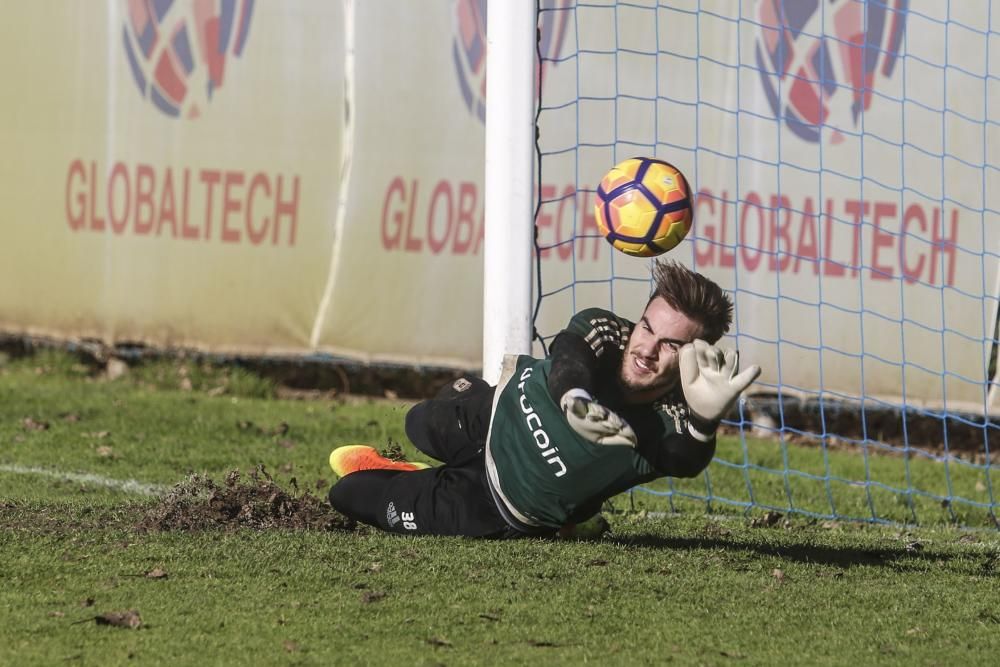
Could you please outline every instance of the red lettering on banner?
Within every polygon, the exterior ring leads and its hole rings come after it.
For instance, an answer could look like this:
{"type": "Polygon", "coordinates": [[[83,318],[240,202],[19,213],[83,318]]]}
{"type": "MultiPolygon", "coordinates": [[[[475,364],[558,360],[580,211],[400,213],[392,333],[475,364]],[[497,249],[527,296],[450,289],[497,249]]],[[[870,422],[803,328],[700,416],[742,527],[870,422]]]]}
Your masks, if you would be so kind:
{"type": "Polygon", "coordinates": [[[807,197],[804,203],[793,269],[793,273],[799,273],[801,261],[806,260],[811,263],[814,275],[818,275],[819,271],[818,258],[818,234],[816,228],[817,220],[812,199],[807,197]]]}
{"type": "Polygon", "coordinates": [[[824,268],[823,272],[824,276],[837,277],[841,277],[845,275],[845,269],[842,263],[832,259],[834,217],[833,208],[834,203],[832,199],[828,199],[825,208],[825,225],[823,263],[824,268]]]}
{"type": "Polygon", "coordinates": [[[242,200],[234,194],[233,189],[242,186],[243,178],[239,172],[226,172],[223,184],[223,202],[221,220],[221,240],[225,242],[238,243],[241,237],[239,231],[230,227],[231,214],[239,214],[242,210],[242,200]]]}
{"type": "Polygon", "coordinates": [[[217,170],[202,170],[200,173],[200,180],[206,186],[205,209],[204,220],[205,224],[204,229],[204,235],[207,240],[211,238],[214,189],[222,180],[221,172],[217,170]]]}
{"type": "Polygon", "coordinates": [[[485,234],[485,213],[481,211],[478,227],[478,231],[476,243],[472,250],[472,254],[476,255],[480,253],[484,244],[485,234]]]}
{"type": "Polygon", "coordinates": [[[764,240],[766,232],[766,223],[759,196],[751,191],[748,195],[744,204],[740,218],[740,240],[739,245],[742,262],[747,271],[752,272],[756,271],[760,263],[762,254],[761,243],[753,244],[746,243],[747,235],[747,220],[755,210],[758,228],[757,233],[757,240],[764,240]]]}
{"type": "Polygon", "coordinates": [[[791,223],[791,203],[787,196],[783,195],[779,196],[771,196],[771,225],[772,233],[769,246],[770,255],[768,263],[769,270],[782,272],[786,270],[791,259],[790,255],[792,246],[790,227],[791,223]],[[779,221],[783,214],[784,220],[783,224],[779,221]]]}
{"type": "Polygon", "coordinates": [[[112,163],[106,171],[99,169],[97,162],[74,159],[68,165],[64,192],[66,220],[71,230],[100,232],[109,229],[115,235],[151,236],[210,241],[217,208],[219,216],[219,241],[236,244],[246,239],[256,245],[262,243],[270,230],[275,246],[279,243],[281,227],[287,225],[287,245],[296,244],[300,186],[299,176],[294,175],[289,182],[284,175],[271,176],[262,172],[248,174],[242,171],[209,169],[199,170],[196,178],[202,189],[192,192],[191,170],[186,168],[177,173],[172,168],[160,168],[147,164],[112,163]],[[192,194],[204,199],[203,216],[198,220],[190,217],[192,194]],[[253,214],[263,208],[265,212],[258,218],[253,214]]]}
{"type": "Polygon", "coordinates": [[[274,230],[271,243],[278,246],[279,233],[282,219],[286,217],[290,218],[288,241],[288,246],[294,246],[296,242],[297,232],[298,211],[300,192],[300,180],[298,175],[293,177],[292,190],[289,198],[283,197],[284,176],[278,174],[275,199],[274,220],[274,230]]]}
{"type": "MultiPolygon", "coordinates": [[[[388,251],[443,253],[462,255],[481,253],[485,237],[485,217],[477,185],[473,182],[441,180],[434,182],[428,198],[422,198],[423,184],[418,180],[409,180],[398,176],[389,181],[383,198],[381,217],[381,244],[388,251]]],[[[541,258],[569,261],[576,247],[578,259],[596,261],[604,250],[610,249],[599,233],[593,211],[593,192],[567,184],[556,202],[555,196],[559,188],[550,184],[542,184],[542,198],[555,205],[555,216],[551,207],[540,207],[536,221],[536,239],[541,258]]]]}
{"type": "Polygon", "coordinates": [[[905,281],[911,284],[918,281],[923,272],[925,262],[925,258],[922,254],[915,265],[912,269],[907,260],[906,244],[910,235],[909,226],[915,220],[919,222],[921,232],[927,232],[926,219],[922,208],[916,204],[911,204],[906,210],[903,217],[900,240],[899,253],[899,259],[905,281]]]}
{"type": "MultiPolygon", "coordinates": [[[[558,245],[561,251],[560,239],[560,230],[557,228],[555,232],[556,239],[554,244],[545,233],[553,227],[553,216],[548,212],[548,208],[543,208],[539,213],[535,220],[536,230],[536,237],[539,249],[539,256],[542,260],[546,260],[550,257],[552,245],[558,245]]],[[[540,191],[540,196],[543,201],[551,201],[554,197],[556,190],[556,186],[551,184],[542,184],[540,191]]],[[[556,215],[557,220],[562,213],[561,202],[556,215]]]]}
{"type": "Polygon", "coordinates": [[[719,237],[718,242],[719,262],[719,266],[728,268],[736,266],[736,259],[735,250],[731,249],[727,249],[728,245],[725,240],[728,238],[727,229],[728,211],[729,207],[725,205],[727,193],[723,191],[723,205],[721,208],[721,218],[719,222],[719,237]]]}
{"type": "Polygon", "coordinates": [[[128,172],[123,163],[116,163],[110,174],[107,187],[107,208],[108,220],[114,233],[119,234],[124,233],[128,218],[131,203],[130,186],[128,172]],[[118,182],[123,185],[122,197],[124,198],[124,204],[121,208],[121,216],[116,216],[115,201],[118,182]]]}
{"type": "Polygon", "coordinates": [[[733,244],[728,232],[726,193],[717,198],[710,189],[701,189],[696,204],[697,235],[694,240],[694,264],[700,268],[739,266],[748,272],[767,271],[797,275],[809,270],[805,266],[811,263],[813,276],[821,274],[829,278],[858,277],[862,266],[869,268],[866,277],[875,280],[903,279],[910,283],[922,280],[932,284],[954,285],[960,229],[958,209],[949,210],[948,223],[942,222],[942,210],[910,203],[900,219],[898,202],[828,199],[823,202],[822,215],[817,215],[817,204],[809,197],[802,199],[800,214],[795,214],[795,203],[783,195],[768,195],[771,207],[763,206],[764,196],[757,192],[748,192],[740,208],[735,258],[728,250],[733,244]],[[774,253],[766,263],[761,260],[764,251],[774,253]],[[923,237],[925,244],[914,243],[915,237],[923,237]]]}
{"type": "Polygon", "coordinates": [[[146,235],[150,233],[153,227],[155,211],[154,199],[155,171],[150,165],[139,164],[136,169],[134,223],[134,230],[137,235],[146,235]]]}
{"type": "Polygon", "coordinates": [[[871,267],[870,274],[872,279],[889,280],[894,276],[893,266],[880,263],[880,253],[882,248],[891,248],[893,244],[893,236],[882,229],[882,219],[888,217],[895,218],[896,212],[895,204],[883,202],[875,203],[873,222],[871,267]]]}
{"type": "Polygon", "coordinates": [[[418,181],[414,180],[412,184],[409,202],[409,206],[406,224],[405,242],[404,249],[410,252],[418,252],[422,247],[422,240],[413,236],[413,227],[415,208],[417,197],[418,181]]]}
{"type": "MultiPolygon", "coordinates": [[[[576,190],[572,185],[565,185],[559,199],[555,220],[557,253],[559,261],[567,261],[573,256],[573,244],[567,241],[573,237],[575,227],[573,214],[575,210],[576,190]],[[567,221],[567,210],[569,219],[569,232],[563,227],[567,221]]],[[[543,191],[548,188],[554,196],[556,190],[556,186],[543,186],[543,191]]],[[[592,224],[596,227],[596,217],[591,213],[592,224]]],[[[581,237],[578,241],[583,244],[585,237],[581,237]]],[[[584,193],[584,201],[587,202],[587,195],[584,193]]],[[[586,226],[586,214],[583,221],[586,226]]]]}
{"type": "Polygon", "coordinates": [[[852,216],[853,227],[853,240],[851,265],[852,277],[856,277],[859,271],[861,262],[860,256],[861,248],[861,243],[862,221],[868,214],[870,203],[866,201],[848,200],[845,203],[845,211],[852,216]]]}
{"type": "Polygon", "coordinates": [[[390,250],[399,249],[401,233],[405,223],[405,216],[403,209],[407,200],[405,184],[401,178],[396,177],[391,182],[387,190],[383,203],[381,222],[381,232],[383,248],[390,250]],[[390,216],[390,209],[393,209],[390,216]],[[399,206],[394,205],[398,202],[399,206]]]}
{"type": "Polygon", "coordinates": [[[945,284],[954,285],[954,278],[958,229],[958,209],[952,209],[950,236],[939,236],[939,221],[942,233],[944,224],[940,209],[935,208],[933,212],[932,238],[930,263],[930,283],[935,285],[939,260],[944,254],[948,254],[947,278],[945,284]]]}
{"type": "Polygon", "coordinates": [[[458,207],[452,249],[453,254],[467,254],[476,236],[476,230],[475,215],[477,206],[477,191],[474,183],[462,182],[459,188],[458,207]]]}
{"type": "Polygon", "coordinates": [[[105,227],[105,222],[103,218],[99,217],[95,208],[97,197],[97,186],[96,163],[91,161],[90,166],[90,176],[89,181],[90,185],[89,208],[90,214],[89,218],[90,222],[90,228],[96,231],[102,231],[105,227]]]}
{"type": "Polygon", "coordinates": [[[87,198],[83,191],[77,188],[86,185],[86,174],[81,160],[74,160],[70,165],[67,175],[65,194],[65,205],[68,224],[73,231],[78,230],[84,226],[86,221],[86,208],[87,198]],[[79,182],[79,186],[74,186],[74,182],[79,182]],[[76,204],[75,209],[70,207],[76,204]]]}
{"type": "Polygon", "coordinates": [[[266,237],[270,221],[268,215],[261,218],[262,223],[259,229],[255,228],[254,219],[254,209],[257,190],[262,191],[265,197],[269,197],[271,193],[268,178],[262,173],[255,174],[250,183],[247,196],[246,217],[245,223],[247,230],[247,235],[253,245],[259,245],[266,237]]]}
{"type": "Polygon", "coordinates": [[[451,231],[452,223],[452,194],[450,184],[443,180],[438,182],[433,192],[427,218],[427,242],[432,254],[439,254],[446,244],[451,231]],[[444,234],[439,236],[435,234],[435,230],[439,203],[442,198],[444,199],[444,210],[443,215],[445,223],[444,228],[444,234]]]}
{"type": "Polygon", "coordinates": [[[440,180],[435,183],[427,202],[420,199],[421,186],[418,180],[406,180],[397,176],[389,182],[383,200],[381,220],[381,239],[383,248],[391,251],[422,252],[426,249],[432,254],[450,253],[455,255],[476,254],[481,251],[484,235],[483,221],[476,184],[467,181],[455,182],[440,180]]]}
{"type": "MultiPolygon", "coordinates": [[[[381,217],[381,244],[386,251],[445,253],[460,255],[481,253],[485,237],[485,215],[477,185],[473,182],[441,180],[434,182],[427,199],[420,196],[424,188],[419,180],[409,180],[397,175],[388,182],[383,199],[381,217]]],[[[544,201],[555,206],[555,216],[551,207],[540,206],[536,221],[536,240],[542,260],[571,261],[575,249],[580,261],[598,260],[602,252],[611,250],[599,233],[593,210],[593,192],[566,184],[556,202],[557,185],[543,184],[540,192],[544,201]]]]}
{"type": "Polygon", "coordinates": [[[577,240],[578,245],[577,260],[582,261],[586,260],[586,248],[588,241],[592,249],[590,260],[595,262],[600,256],[602,248],[610,250],[612,246],[605,241],[601,235],[596,221],[596,194],[589,188],[582,192],[583,200],[580,206],[582,222],[579,236],[577,240]]]}
{"type": "MultiPolygon", "coordinates": [[[[703,243],[699,238],[694,241],[694,262],[696,267],[709,266],[713,264],[715,245],[718,241],[715,237],[715,225],[698,225],[698,236],[707,239],[707,243],[703,243]]],[[[703,206],[708,209],[707,213],[710,220],[715,213],[715,198],[709,190],[703,189],[698,192],[694,207],[695,220],[701,220],[702,215],[698,210],[703,206]]]]}
{"type": "Polygon", "coordinates": [[[169,224],[172,239],[177,237],[176,217],[176,205],[174,191],[172,172],[168,170],[165,175],[160,198],[159,211],[156,233],[159,237],[163,235],[163,229],[165,225],[169,224]]]}
{"type": "MultiPolygon", "coordinates": [[[[940,223],[942,210],[910,205],[900,220],[898,202],[827,198],[820,202],[809,196],[797,202],[786,194],[764,194],[752,191],[735,207],[727,205],[728,193],[702,188],[695,199],[694,260],[695,267],[740,267],[749,272],[765,271],[797,275],[807,272],[831,278],[859,277],[864,266],[873,280],[938,281],[951,285],[954,281],[959,232],[958,209],[949,211],[949,224],[940,223]],[[917,235],[926,237],[927,251],[909,241],[917,235]],[[738,213],[731,223],[733,209],[738,213]],[[933,225],[926,222],[933,215],[933,225]]],[[[383,199],[381,224],[382,246],[387,251],[461,255],[480,253],[482,249],[485,224],[477,184],[463,181],[436,180],[427,185],[431,196],[421,198],[421,181],[397,176],[388,182],[383,199]]],[[[594,213],[594,193],[583,187],[542,183],[538,192],[541,201],[535,222],[536,243],[541,261],[601,261],[611,249],[599,234],[594,213]]]]}

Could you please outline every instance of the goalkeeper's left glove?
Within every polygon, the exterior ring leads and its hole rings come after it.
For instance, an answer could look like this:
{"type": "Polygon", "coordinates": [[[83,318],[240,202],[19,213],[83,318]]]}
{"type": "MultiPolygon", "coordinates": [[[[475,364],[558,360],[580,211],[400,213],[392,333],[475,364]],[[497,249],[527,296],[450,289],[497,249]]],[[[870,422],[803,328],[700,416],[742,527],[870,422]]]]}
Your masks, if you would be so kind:
{"type": "Polygon", "coordinates": [[[599,444],[637,447],[637,437],[630,425],[614,412],[596,402],[587,391],[581,388],[574,388],[565,392],[561,398],[560,405],[570,426],[579,434],[589,441],[599,444]]]}
{"type": "Polygon", "coordinates": [[[724,351],[699,338],[681,348],[679,362],[681,386],[689,408],[691,425],[700,435],[710,437],[717,427],[719,422],[727,413],[741,394],[759,375],[762,370],[756,364],[738,374],[738,352],[731,349],[724,351]]]}

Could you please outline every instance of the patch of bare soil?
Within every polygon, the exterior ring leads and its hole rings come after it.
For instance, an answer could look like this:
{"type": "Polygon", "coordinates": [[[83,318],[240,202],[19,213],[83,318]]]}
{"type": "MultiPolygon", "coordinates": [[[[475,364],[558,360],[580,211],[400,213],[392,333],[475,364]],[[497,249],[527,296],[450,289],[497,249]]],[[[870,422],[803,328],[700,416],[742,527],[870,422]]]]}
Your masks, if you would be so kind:
{"type": "Polygon", "coordinates": [[[141,532],[247,528],[255,530],[281,529],[331,531],[356,529],[356,523],[333,510],[326,501],[307,492],[299,494],[293,479],[294,495],[277,485],[263,467],[259,466],[245,478],[236,469],[230,472],[221,485],[205,477],[194,475],[178,485],[147,512],[135,526],[141,532]]]}

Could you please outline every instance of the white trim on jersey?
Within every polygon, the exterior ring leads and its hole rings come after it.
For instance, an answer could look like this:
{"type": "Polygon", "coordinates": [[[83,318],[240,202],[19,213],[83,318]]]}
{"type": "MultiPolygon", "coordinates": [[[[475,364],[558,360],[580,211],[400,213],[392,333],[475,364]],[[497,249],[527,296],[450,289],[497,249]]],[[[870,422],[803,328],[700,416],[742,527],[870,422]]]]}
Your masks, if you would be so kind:
{"type": "Polygon", "coordinates": [[[501,375],[495,390],[485,448],[485,461],[487,473],[487,482],[492,492],[499,511],[506,521],[514,527],[519,529],[541,527],[541,523],[519,511],[508,498],[502,489],[497,468],[493,458],[491,445],[493,433],[493,426],[497,411],[497,405],[506,386],[515,375],[518,355],[508,354],[504,356],[501,375]],[[524,525],[519,527],[511,522],[511,518],[524,525]]]}

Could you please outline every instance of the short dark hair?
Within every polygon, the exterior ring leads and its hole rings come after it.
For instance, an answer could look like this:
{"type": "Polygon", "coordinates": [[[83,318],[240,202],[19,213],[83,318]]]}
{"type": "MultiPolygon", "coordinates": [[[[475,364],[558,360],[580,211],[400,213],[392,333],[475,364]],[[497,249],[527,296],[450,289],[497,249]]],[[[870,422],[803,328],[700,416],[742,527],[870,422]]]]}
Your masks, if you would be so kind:
{"type": "Polygon", "coordinates": [[[703,275],[695,272],[672,260],[656,260],[653,270],[655,287],[650,299],[661,297],[673,308],[700,324],[702,328],[702,338],[713,345],[729,330],[733,315],[733,301],[722,289],[719,285],[703,275]]]}

